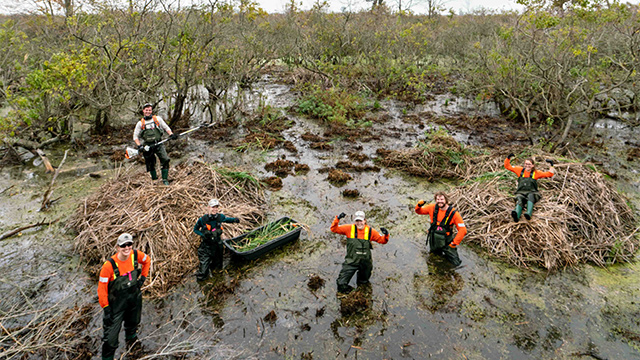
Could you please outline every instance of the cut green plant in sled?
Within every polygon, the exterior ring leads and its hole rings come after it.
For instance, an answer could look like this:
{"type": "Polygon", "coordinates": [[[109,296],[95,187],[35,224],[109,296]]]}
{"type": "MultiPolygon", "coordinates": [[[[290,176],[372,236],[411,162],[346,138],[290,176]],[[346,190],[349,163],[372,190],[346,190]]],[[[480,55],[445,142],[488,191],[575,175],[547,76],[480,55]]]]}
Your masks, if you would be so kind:
{"type": "Polygon", "coordinates": [[[287,217],[283,217],[242,235],[229,239],[223,241],[225,245],[235,257],[247,260],[253,260],[281,246],[298,239],[303,228],[307,229],[307,226],[287,217]]]}

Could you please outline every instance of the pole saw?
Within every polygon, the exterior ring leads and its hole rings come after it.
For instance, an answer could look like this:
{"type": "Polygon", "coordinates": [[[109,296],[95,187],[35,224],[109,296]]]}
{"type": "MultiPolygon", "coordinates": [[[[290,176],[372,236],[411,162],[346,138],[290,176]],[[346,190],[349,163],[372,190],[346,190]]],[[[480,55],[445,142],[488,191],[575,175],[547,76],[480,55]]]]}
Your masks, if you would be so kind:
{"type": "MultiPolygon", "coordinates": [[[[201,125],[187,130],[177,135],[179,137],[200,129],[204,128],[208,128],[216,124],[213,122],[206,125],[201,125]]],[[[127,147],[125,153],[125,158],[130,159],[139,155],[138,149],[130,147],[127,147]]],[[[152,147],[157,146],[170,140],[170,137],[160,141],[152,145],[146,145],[142,148],[145,152],[150,150],[152,147]]]]}

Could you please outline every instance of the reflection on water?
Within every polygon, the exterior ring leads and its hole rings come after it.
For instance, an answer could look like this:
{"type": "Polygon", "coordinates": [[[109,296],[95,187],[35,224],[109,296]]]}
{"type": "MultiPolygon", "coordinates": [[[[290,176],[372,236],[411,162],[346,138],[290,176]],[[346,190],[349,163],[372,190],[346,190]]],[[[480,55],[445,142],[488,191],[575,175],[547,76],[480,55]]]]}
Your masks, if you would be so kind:
{"type": "Polygon", "coordinates": [[[413,285],[416,293],[416,297],[421,306],[433,313],[440,310],[455,310],[459,305],[453,299],[455,294],[464,288],[464,281],[461,275],[459,275],[451,264],[443,257],[436,254],[424,251],[422,255],[425,259],[428,271],[427,275],[421,274],[414,274],[413,281],[413,285]]]}

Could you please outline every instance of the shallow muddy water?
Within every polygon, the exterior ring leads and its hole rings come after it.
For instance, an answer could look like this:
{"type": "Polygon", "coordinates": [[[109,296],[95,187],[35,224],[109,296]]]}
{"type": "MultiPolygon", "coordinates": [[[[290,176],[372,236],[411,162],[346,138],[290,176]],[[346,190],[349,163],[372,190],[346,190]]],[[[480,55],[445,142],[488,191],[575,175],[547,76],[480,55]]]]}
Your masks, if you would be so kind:
{"type": "MultiPolygon", "coordinates": [[[[631,264],[602,269],[589,266],[549,274],[535,270],[521,270],[487,257],[482,250],[464,244],[458,249],[464,266],[452,270],[440,259],[424,252],[428,217],[415,214],[413,208],[419,199],[431,200],[435,191],[449,189],[447,183],[432,183],[385,169],[363,172],[347,171],[354,179],[339,187],[329,183],[322,168],[335,166],[338,161],[348,160],[347,152],[364,153],[369,159],[358,165],[375,165],[372,160],[378,148],[393,149],[411,148],[433,125],[425,121],[405,121],[400,103],[382,102],[382,106],[389,115],[384,123],[373,121],[369,130],[380,138],[366,143],[347,137],[331,140],[332,150],[311,150],[302,133],[323,135],[324,129],[316,122],[294,117],[295,125],[281,134],[298,148],[297,155],[285,150],[238,152],[222,143],[212,146],[191,138],[184,152],[201,156],[208,162],[251,171],[261,178],[274,175],[264,169],[264,165],[281,157],[310,166],[308,174],[284,177],[281,191],[268,192],[269,220],[286,215],[309,226],[311,231],[302,235],[300,240],[255,261],[242,264],[226,257],[226,270],[202,285],[190,276],[165,299],[145,302],[140,336],[149,352],[167,352],[189,343],[193,358],[321,359],[590,359],[592,354],[604,359],[640,359],[639,264],[631,264]],[[329,232],[330,221],[342,211],[350,215],[341,223],[350,223],[353,212],[363,209],[372,228],[387,227],[392,235],[387,245],[374,244],[371,288],[361,290],[370,305],[354,315],[343,315],[335,282],[345,255],[343,237],[329,232]],[[236,280],[238,284],[233,294],[213,297],[216,287],[236,280]],[[317,291],[309,290],[308,281],[315,274],[326,281],[317,291]],[[357,189],[361,195],[353,200],[340,195],[344,189],[357,189]],[[277,318],[264,319],[273,311],[277,318]]],[[[32,289],[34,299],[43,303],[95,303],[95,316],[85,333],[97,351],[101,334],[100,313],[95,292],[97,277],[83,272],[71,246],[72,239],[59,224],[43,230],[26,232],[21,236],[0,242],[2,271],[0,289],[12,301],[23,298],[17,287],[32,289]]],[[[13,188],[0,196],[1,232],[41,218],[39,202],[50,177],[36,168],[20,167],[0,171],[0,191],[14,184],[13,188]]],[[[53,217],[68,213],[107,177],[92,179],[85,174],[100,168],[106,176],[112,165],[74,160],[68,166],[80,169],[71,176],[61,177],[57,194],[65,197],[51,209],[53,217]]],[[[280,108],[291,104],[293,96],[286,86],[265,82],[258,89],[264,102],[280,108]]],[[[412,110],[416,114],[437,108],[436,103],[412,110]]],[[[469,142],[469,135],[459,130],[456,139],[469,142]]],[[[469,111],[469,103],[456,105],[459,111],[469,111]]],[[[241,129],[233,137],[243,136],[241,129]]]]}

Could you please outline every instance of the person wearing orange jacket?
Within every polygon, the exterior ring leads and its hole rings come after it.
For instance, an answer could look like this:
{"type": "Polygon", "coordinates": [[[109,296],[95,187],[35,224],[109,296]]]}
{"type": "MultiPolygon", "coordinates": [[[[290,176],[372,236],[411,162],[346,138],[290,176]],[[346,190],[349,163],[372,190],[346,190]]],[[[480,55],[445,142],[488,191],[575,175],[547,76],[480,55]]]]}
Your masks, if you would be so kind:
{"type": "Polygon", "coordinates": [[[142,299],[141,289],[149,273],[151,262],[149,256],[139,250],[133,250],[133,239],[131,234],[123,233],[117,239],[117,253],[106,261],[101,268],[98,289],[99,302],[103,310],[103,331],[102,360],[109,360],[114,359],[114,355],[118,345],[118,336],[124,320],[125,338],[129,349],[137,343],[137,330],[141,319],[142,299]],[[142,264],[142,269],[139,268],[138,264],[142,264]]]}
{"type": "Polygon", "coordinates": [[[536,171],[533,159],[526,159],[524,162],[524,167],[517,166],[513,167],[510,161],[514,154],[510,153],[504,161],[504,167],[508,170],[514,172],[518,177],[516,196],[516,207],[511,213],[514,222],[518,222],[526,204],[527,211],[524,215],[527,220],[531,219],[534,204],[541,198],[538,187],[537,179],[554,177],[555,172],[553,160],[545,160],[551,166],[548,172],[536,171]]]}
{"type": "Polygon", "coordinates": [[[442,255],[456,267],[460,265],[461,261],[458,254],[457,247],[468,232],[461,216],[449,203],[448,196],[443,192],[437,192],[434,196],[435,203],[425,205],[425,200],[420,200],[415,207],[415,213],[422,215],[429,215],[431,219],[431,225],[428,231],[427,242],[431,252],[442,255]],[[453,229],[453,225],[455,225],[457,232],[454,238],[453,229]]]}
{"type": "Polygon", "coordinates": [[[337,286],[338,292],[347,293],[354,289],[348,283],[357,271],[357,285],[360,286],[368,284],[373,269],[371,252],[372,246],[372,241],[382,244],[386,244],[389,239],[389,231],[383,227],[379,228],[383,235],[380,235],[375,229],[371,228],[366,224],[365,214],[362,210],[355,213],[354,224],[344,225],[339,225],[340,220],[346,216],[344,212],[335,217],[331,225],[330,230],[335,233],[347,236],[347,253],[339,275],[337,279],[337,286]]]}

